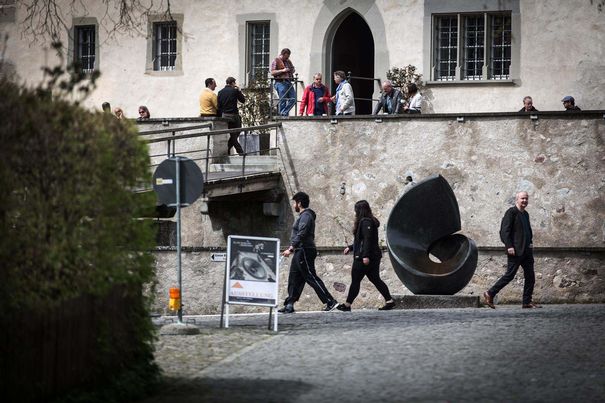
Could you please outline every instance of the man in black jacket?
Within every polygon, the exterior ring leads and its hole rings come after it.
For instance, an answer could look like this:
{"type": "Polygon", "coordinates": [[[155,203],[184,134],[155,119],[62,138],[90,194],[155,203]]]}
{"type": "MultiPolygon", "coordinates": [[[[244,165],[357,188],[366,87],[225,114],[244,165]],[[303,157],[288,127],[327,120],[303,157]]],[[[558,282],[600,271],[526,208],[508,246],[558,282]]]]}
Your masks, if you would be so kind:
{"type": "Polygon", "coordinates": [[[528,212],[525,210],[528,204],[528,193],[523,191],[516,194],[515,206],[508,209],[503,218],[501,224],[500,235],[501,241],[505,244],[507,256],[507,272],[497,281],[495,285],[483,294],[486,304],[491,308],[495,309],[493,299],[501,289],[514,279],[519,266],[523,267],[525,281],[524,284],[522,308],[538,308],[539,306],[532,303],[532,297],[535,281],[532,232],[528,212]]]}
{"type": "Polygon", "coordinates": [[[314,240],[316,213],[308,207],[310,200],[308,195],[303,192],[298,192],[292,197],[294,210],[300,215],[292,227],[291,243],[288,249],[283,252],[283,256],[287,257],[293,254],[288,281],[288,296],[285,301],[284,306],[279,312],[286,313],[294,313],[294,303],[298,301],[307,282],[313,288],[320,299],[325,305],[324,311],[330,311],[337,307],[338,303],[329,292],[321,279],[317,276],[315,268],[315,260],[317,252],[314,240]]]}
{"type": "MultiPolygon", "coordinates": [[[[228,77],[226,80],[226,86],[218,92],[217,102],[218,104],[218,110],[217,115],[226,118],[228,121],[228,127],[229,129],[242,127],[241,119],[237,105],[238,102],[245,103],[245,97],[236,85],[236,79],[232,77],[228,77]]],[[[238,141],[239,132],[230,133],[230,137],[228,143],[228,155],[232,147],[234,147],[239,155],[241,155],[245,152],[238,141]]]]}

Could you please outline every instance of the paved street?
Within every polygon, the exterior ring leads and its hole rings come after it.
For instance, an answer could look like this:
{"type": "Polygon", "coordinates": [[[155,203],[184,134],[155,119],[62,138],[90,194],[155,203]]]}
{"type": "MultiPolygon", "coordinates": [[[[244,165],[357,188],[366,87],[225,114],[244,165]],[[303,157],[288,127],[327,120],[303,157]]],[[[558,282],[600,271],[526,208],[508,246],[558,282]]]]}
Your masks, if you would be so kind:
{"type": "Polygon", "coordinates": [[[280,333],[266,331],[267,315],[232,316],[230,330],[218,329],[218,317],[195,317],[196,322],[203,330],[200,336],[162,336],[158,342],[157,360],[165,371],[167,383],[158,394],[145,402],[447,402],[559,402],[605,402],[605,305],[548,305],[538,310],[523,310],[518,306],[499,306],[497,310],[483,309],[404,310],[385,312],[365,310],[351,312],[307,313],[280,316],[280,333]]]}

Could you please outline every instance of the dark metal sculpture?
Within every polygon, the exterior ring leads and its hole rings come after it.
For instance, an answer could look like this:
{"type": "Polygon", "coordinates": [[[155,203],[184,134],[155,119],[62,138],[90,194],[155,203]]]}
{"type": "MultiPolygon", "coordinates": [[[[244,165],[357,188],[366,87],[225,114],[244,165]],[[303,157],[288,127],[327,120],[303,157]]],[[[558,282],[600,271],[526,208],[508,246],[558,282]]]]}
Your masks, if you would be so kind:
{"type": "Polygon", "coordinates": [[[461,234],[454,234],[461,229],[460,215],[457,200],[447,181],[440,175],[434,175],[420,182],[413,187],[400,198],[391,212],[388,221],[386,235],[387,245],[393,268],[404,285],[415,294],[452,295],[464,288],[472,277],[476,269],[478,254],[475,242],[461,234]]]}

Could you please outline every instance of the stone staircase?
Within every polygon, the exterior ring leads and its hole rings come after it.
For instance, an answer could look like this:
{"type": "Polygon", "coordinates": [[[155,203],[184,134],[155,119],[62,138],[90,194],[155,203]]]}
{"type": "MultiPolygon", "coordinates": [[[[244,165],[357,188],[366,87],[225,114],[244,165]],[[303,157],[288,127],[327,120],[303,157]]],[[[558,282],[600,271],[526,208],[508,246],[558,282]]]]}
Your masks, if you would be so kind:
{"type": "MultiPolygon", "coordinates": [[[[260,156],[256,155],[246,156],[245,161],[245,173],[249,174],[257,172],[280,172],[281,162],[278,156],[264,155],[260,156]]],[[[236,173],[242,171],[242,165],[244,158],[240,156],[229,156],[224,158],[222,162],[210,164],[209,168],[209,172],[231,172],[236,173]]]]}

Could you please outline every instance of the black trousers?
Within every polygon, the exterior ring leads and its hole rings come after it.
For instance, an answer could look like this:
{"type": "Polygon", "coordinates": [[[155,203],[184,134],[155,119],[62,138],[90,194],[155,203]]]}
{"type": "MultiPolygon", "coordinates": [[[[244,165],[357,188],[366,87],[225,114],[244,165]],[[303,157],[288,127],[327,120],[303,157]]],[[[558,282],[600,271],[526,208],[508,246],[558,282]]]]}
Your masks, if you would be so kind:
{"type": "Polygon", "coordinates": [[[325,304],[334,299],[327,289],[322,280],[317,276],[315,268],[315,259],[318,251],[314,248],[299,248],[293,253],[288,280],[288,296],[285,301],[285,305],[289,304],[293,304],[298,301],[304,288],[305,284],[309,284],[315,291],[321,302],[325,304]]]}
{"type": "MultiPolygon", "coordinates": [[[[234,132],[236,133],[231,133],[228,142],[228,155],[233,146],[238,154],[243,154],[244,151],[238,140],[240,132],[234,132]]],[[[224,117],[228,119],[228,129],[238,128],[242,127],[241,119],[240,115],[236,114],[223,114],[223,118],[224,117]]]]}
{"type": "Polygon", "coordinates": [[[386,302],[392,299],[387,285],[381,280],[379,272],[380,263],[380,259],[376,260],[371,260],[368,266],[364,265],[362,261],[354,260],[351,273],[352,278],[346,302],[352,304],[354,300],[358,295],[360,290],[360,283],[366,275],[368,278],[381,294],[386,302]]]}
{"type": "Polygon", "coordinates": [[[507,255],[507,272],[487,291],[492,297],[494,296],[511,281],[513,280],[520,265],[523,268],[524,276],[523,304],[530,304],[532,301],[532,297],[535,283],[534,260],[533,253],[531,249],[527,247],[527,251],[521,256],[513,256],[507,255]]]}

